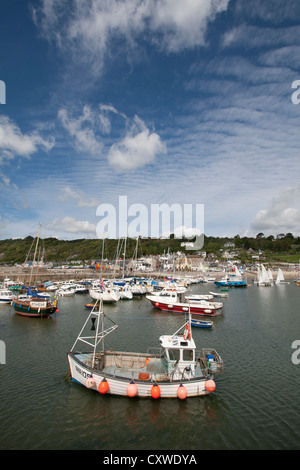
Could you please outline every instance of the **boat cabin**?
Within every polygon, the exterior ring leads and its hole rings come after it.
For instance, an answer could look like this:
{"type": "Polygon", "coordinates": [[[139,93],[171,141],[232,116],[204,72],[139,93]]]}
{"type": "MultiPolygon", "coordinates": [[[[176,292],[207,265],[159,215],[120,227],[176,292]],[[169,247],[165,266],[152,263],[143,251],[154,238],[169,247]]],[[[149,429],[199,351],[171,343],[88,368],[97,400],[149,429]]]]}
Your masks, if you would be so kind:
{"type": "Polygon", "coordinates": [[[160,337],[160,342],[163,349],[161,360],[168,374],[174,375],[174,379],[179,378],[175,376],[184,374],[187,376],[195,375],[195,354],[196,348],[193,338],[186,339],[181,335],[165,335],[160,337]]]}

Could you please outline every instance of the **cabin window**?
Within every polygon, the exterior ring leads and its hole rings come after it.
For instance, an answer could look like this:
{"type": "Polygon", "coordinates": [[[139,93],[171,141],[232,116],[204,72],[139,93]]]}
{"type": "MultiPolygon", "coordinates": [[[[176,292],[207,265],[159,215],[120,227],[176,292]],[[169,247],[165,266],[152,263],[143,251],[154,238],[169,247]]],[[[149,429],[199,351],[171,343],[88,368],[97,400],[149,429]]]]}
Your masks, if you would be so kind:
{"type": "Polygon", "coordinates": [[[180,359],[180,350],[178,349],[171,349],[167,350],[169,351],[169,357],[170,361],[179,361],[180,359]]]}
{"type": "Polygon", "coordinates": [[[193,361],[193,350],[185,349],[183,351],[183,360],[186,361],[193,361]]]}

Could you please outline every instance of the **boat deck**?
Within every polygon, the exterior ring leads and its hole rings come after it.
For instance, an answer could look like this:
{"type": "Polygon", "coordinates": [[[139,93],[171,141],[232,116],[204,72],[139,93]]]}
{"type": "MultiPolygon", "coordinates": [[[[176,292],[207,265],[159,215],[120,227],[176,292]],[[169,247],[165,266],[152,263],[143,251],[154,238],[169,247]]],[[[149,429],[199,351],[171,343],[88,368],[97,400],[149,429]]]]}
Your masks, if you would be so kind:
{"type": "MultiPolygon", "coordinates": [[[[108,352],[108,354],[103,355],[103,353],[96,355],[95,364],[95,369],[108,376],[134,380],[170,381],[172,378],[172,373],[168,374],[160,358],[149,355],[134,355],[130,356],[117,353],[108,352]],[[143,379],[140,377],[146,377],[143,379]]],[[[76,354],[79,361],[88,366],[91,366],[91,359],[89,354],[76,354]]],[[[193,378],[201,379],[205,377],[202,370],[199,362],[198,361],[193,378]]]]}

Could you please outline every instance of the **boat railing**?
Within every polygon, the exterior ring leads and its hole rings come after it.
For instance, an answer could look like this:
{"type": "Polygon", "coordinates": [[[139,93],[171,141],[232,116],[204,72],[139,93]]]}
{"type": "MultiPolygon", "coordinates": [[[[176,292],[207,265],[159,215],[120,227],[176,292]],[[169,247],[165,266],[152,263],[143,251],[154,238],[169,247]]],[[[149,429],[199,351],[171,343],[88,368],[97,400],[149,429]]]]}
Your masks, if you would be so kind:
{"type": "Polygon", "coordinates": [[[164,350],[164,348],[154,347],[149,347],[147,350],[147,354],[150,355],[156,356],[159,357],[161,356],[164,350]]]}

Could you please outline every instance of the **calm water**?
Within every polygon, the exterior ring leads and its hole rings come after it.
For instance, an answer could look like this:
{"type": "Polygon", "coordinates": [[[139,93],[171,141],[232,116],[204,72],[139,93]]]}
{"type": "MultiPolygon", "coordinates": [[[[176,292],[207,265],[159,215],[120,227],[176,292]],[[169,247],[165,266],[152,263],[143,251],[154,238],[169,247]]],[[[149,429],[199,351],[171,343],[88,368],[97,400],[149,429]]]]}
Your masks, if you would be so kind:
{"type": "MultiPolygon", "coordinates": [[[[292,283],[270,288],[250,286],[246,289],[230,290],[228,298],[224,300],[224,315],[214,319],[214,328],[210,330],[193,328],[193,335],[198,347],[215,347],[225,362],[225,374],[216,378],[217,390],[209,396],[192,398],[182,401],[175,399],[157,400],[102,396],[64,378],[68,370],[67,353],[72,346],[87,314],[83,304],[90,300],[88,296],[77,295],[71,298],[60,299],[59,314],[48,320],[23,318],[14,313],[10,306],[0,306],[0,339],[6,343],[6,365],[0,365],[0,449],[172,450],[233,449],[300,449],[300,365],[294,365],[291,360],[293,340],[300,340],[300,288],[292,283]]],[[[158,336],[175,332],[183,322],[183,316],[159,312],[145,299],[121,301],[114,306],[106,306],[105,311],[119,326],[118,332],[110,335],[106,345],[121,350],[146,351],[149,346],[159,347],[158,336]]],[[[214,287],[198,285],[190,289],[194,293],[208,293],[214,287]]]]}

